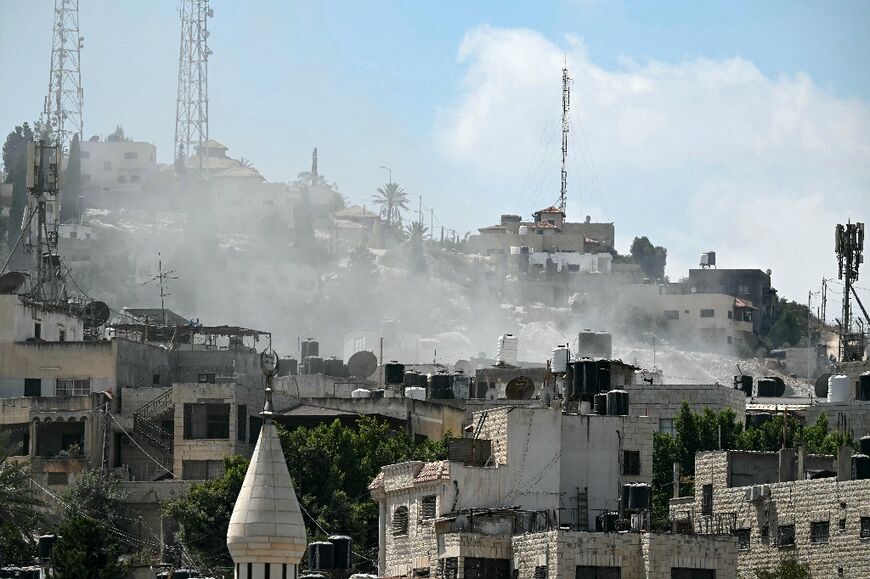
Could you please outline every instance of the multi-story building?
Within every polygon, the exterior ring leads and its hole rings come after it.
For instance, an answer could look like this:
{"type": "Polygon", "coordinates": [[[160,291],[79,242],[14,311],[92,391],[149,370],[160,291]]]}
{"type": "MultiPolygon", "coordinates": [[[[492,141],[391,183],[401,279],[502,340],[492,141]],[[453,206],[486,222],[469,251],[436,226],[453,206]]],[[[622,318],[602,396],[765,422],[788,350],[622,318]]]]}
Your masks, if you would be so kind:
{"type": "Polygon", "coordinates": [[[156,148],[152,143],[131,141],[104,141],[94,140],[81,142],[81,165],[82,193],[89,198],[108,201],[115,196],[125,200],[131,195],[142,194],[144,181],[157,169],[156,160],[156,148]]]}
{"type": "Polygon", "coordinates": [[[766,335],[772,323],[777,300],[777,292],[771,285],[771,279],[770,270],[766,271],[755,269],[725,269],[706,268],[702,269],[690,269],[688,278],[684,283],[686,293],[693,294],[727,294],[749,305],[757,311],[752,318],[753,329],[756,334],[766,335]]]}
{"type": "Polygon", "coordinates": [[[811,577],[850,578],[870,578],[870,553],[867,549],[870,533],[870,459],[863,455],[853,457],[851,448],[843,447],[836,457],[807,455],[803,450],[783,449],[778,453],[723,451],[697,453],[695,461],[694,495],[672,499],[670,507],[675,530],[681,533],[731,533],[737,538],[739,578],[755,578],[755,571],[774,568],[782,559],[793,558],[808,565],[811,577]]]}

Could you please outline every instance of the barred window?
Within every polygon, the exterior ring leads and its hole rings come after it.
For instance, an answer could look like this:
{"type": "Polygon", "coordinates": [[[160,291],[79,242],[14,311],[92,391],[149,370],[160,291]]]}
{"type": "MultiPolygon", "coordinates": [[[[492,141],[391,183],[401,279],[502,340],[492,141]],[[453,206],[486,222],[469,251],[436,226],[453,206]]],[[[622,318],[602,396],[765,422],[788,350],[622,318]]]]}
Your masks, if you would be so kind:
{"type": "Polygon", "coordinates": [[[534,579],[547,579],[548,575],[548,570],[547,566],[536,566],[534,572],[534,579]]]}
{"type": "Polygon", "coordinates": [[[825,521],[823,522],[812,522],[810,526],[811,536],[811,543],[827,543],[829,540],[829,522],[825,521]]]}
{"type": "Polygon", "coordinates": [[[437,502],[436,495],[427,495],[422,498],[421,505],[421,515],[420,515],[422,519],[432,519],[436,517],[436,508],[437,502]]]}
{"type": "Polygon", "coordinates": [[[399,506],[393,511],[392,522],[392,534],[396,536],[408,535],[408,516],[409,518],[408,509],[406,506],[399,506]]]}
{"type": "Polygon", "coordinates": [[[860,538],[870,538],[870,517],[860,517],[860,538]]]}
{"type": "Polygon", "coordinates": [[[66,379],[58,378],[56,381],[56,396],[88,396],[91,392],[91,379],[66,379]]]}
{"type": "Polygon", "coordinates": [[[777,531],[777,544],[781,547],[793,546],[795,543],[795,524],[789,524],[787,525],[779,525],[777,531]]]}
{"type": "Polygon", "coordinates": [[[738,529],[736,533],[738,541],[738,548],[741,550],[749,550],[751,545],[751,529],[738,529]]]}
{"type": "Polygon", "coordinates": [[[701,515],[713,515],[713,488],[712,484],[707,484],[702,486],[702,496],[701,515]]]}
{"type": "Polygon", "coordinates": [[[640,451],[634,451],[626,450],[623,454],[623,475],[639,475],[641,471],[640,460],[640,451]]]}

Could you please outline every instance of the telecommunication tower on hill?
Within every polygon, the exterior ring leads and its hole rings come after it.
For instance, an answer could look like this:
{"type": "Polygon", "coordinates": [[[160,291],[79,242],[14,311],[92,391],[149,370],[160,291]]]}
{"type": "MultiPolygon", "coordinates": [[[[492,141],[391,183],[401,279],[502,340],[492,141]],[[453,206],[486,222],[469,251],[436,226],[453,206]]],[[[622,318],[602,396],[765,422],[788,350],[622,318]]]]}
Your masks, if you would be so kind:
{"type": "Polygon", "coordinates": [[[83,39],[79,32],[79,0],[55,0],[50,79],[44,109],[44,119],[47,124],[52,141],[59,144],[63,152],[68,152],[70,142],[75,134],[82,136],[82,113],[83,91],[81,84],[80,61],[80,52],[83,47],[83,39]]]}
{"type": "Polygon", "coordinates": [[[562,68],[562,132],[561,183],[559,204],[559,208],[564,215],[566,210],[567,188],[567,170],[566,166],[568,151],[569,118],[570,102],[570,87],[569,83],[571,79],[568,74],[567,60],[562,68]]]}
{"type": "MultiPolygon", "coordinates": [[[[174,143],[176,160],[181,161],[190,157],[198,151],[208,139],[208,58],[211,53],[207,41],[209,34],[207,24],[208,18],[213,17],[213,11],[208,4],[208,0],[181,0],[180,12],[181,20],[180,51],[179,55],[175,139],[174,143]]],[[[200,166],[202,161],[200,154],[200,166]]]]}
{"type": "Polygon", "coordinates": [[[860,264],[863,263],[864,223],[853,224],[849,222],[845,225],[838,224],[835,229],[835,252],[838,258],[838,277],[844,282],[842,319],[838,320],[840,328],[839,337],[839,357],[841,362],[862,360],[864,353],[864,328],[862,320],[858,318],[859,331],[853,332],[853,318],[850,300],[853,296],[870,324],[870,319],[854,288],[854,282],[858,280],[860,264]]]}

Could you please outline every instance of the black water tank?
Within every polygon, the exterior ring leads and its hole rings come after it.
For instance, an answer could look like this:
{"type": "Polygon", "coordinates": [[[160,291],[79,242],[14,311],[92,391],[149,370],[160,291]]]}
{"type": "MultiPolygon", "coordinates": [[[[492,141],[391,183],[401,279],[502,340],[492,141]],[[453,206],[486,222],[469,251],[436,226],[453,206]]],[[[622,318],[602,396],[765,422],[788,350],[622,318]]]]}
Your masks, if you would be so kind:
{"type": "Polygon", "coordinates": [[[281,376],[296,375],[298,371],[298,362],[295,358],[291,357],[281,358],[279,362],[279,368],[278,375],[281,376]]]}
{"type": "Polygon", "coordinates": [[[870,456],[870,435],[866,435],[859,439],[859,453],[864,454],[870,456]]]}
{"type": "Polygon", "coordinates": [[[870,401],[870,372],[863,372],[859,377],[858,381],[858,385],[857,400],[864,401],[870,401]]]}
{"type": "Polygon", "coordinates": [[[384,389],[374,389],[370,391],[370,399],[375,400],[380,400],[384,398],[384,389]]]}
{"type": "Polygon", "coordinates": [[[324,370],[324,362],[322,358],[318,356],[309,356],[304,359],[304,373],[309,375],[316,374],[323,374],[324,370]]]}
{"type": "Polygon", "coordinates": [[[333,356],[324,361],[324,372],[327,376],[334,377],[344,377],[346,373],[343,361],[339,358],[333,356]]]}
{"type": "Polygon", "coordinates": [[[340,570],[347,570],[353,568],[352,559],[352,541],[351,537],[342,535],[333,535],[327,539],[333,546],[333,561],[334,565],[333,569],[340,570]]]}
{"type": "MultiPolygon", "coordinates": [[[[582,359],[575,362],[571,363],[572,373],[572,387],[571,398],[575,400],[592,401],[594,395],[606,389],[601,386],[601,374],[599,367],[598,361],[590,359],[582,359]]],[[[609,386],[609,370],[607,373],[607,382],[609,386]]]]}
{"type": "Polygon", "coordinates": [[[51,534],[39,536],[38,543],[38,552],[40,560],[47,560],[50,558],[51,552],[57,542],[57,535],[51,534]]]}
{"type": "Polygon", "coordinates": [[[832,374],[830,373],[822,373],[816,380],[814,388],[814,393],[817,398],[826,398],[828,391],[828,380],[832,374]]]}
{"type": "Polygon", "coordinates": [[[639,484],[630,485],[628,501],[628,509],[635,511],[648,510],[650,506],[651,495],[650,486],[644,483],[637,483],[639,484]]]}
{"type": "Polygon", "coordinates": [[[607,411],[607,415],[614,416],[625,416],[629,414],[629,402],[628,393],[624,390],[612,390],[606,393],[607,411]]]}
{"type": "Polygon", "coordinates": [[[330,542],[320,541],[322,542],[313,542],[308,545],[308,570],[323,571],[333,570],[334,566],[334,545],[330,542]]]}
{"type": "Polygon", "coordinates": [[[607,395],[604,393],[600,393],[593,396],[593,410],[595,414],[600,415],[607,415],[607,395]]]}
{"type": "Polygon", "coordinates": [[[748,375],[738,375],[734,377],[734,384],[735,388],[740,390],[744,393],[746,397],[751,397],[753,388],[753,380],[752,376],[748,375]]]}
{"type": "Polygon", "coordinates": [[[445,373],[440,373],[436,374],[432,374],[429,378],[430,396],[431,399],[452,399],[453,395],[451,380],[451,376],[445,373]]]}
{"type": "Polygon", "coordinates": [[[426,376],[422,375],[415,371],[406,371],[403,377],[403,385],[406,387],[413,387],[426,386],[426,376]],[[422,377],[422,383],[420,382],[422,377]]]}
{"type": "Polygon", "coordinates": [[[384,380],[386,385],[402,385],[404,380],[405,366],[396,361],[392,361],[384,365],[384,380]]]}
{"type": "Polygon", "coordinates": [[[596,531],[601,532],[615,532],[619,516],[619,512],[606,512],[596,517],[596,531]]]}
{"type": "Polygon", "coordinates": [[[303,341],[301,345],[301,357],[304,361],[304,359],[310,356],[319,356],[319,344],[316,340],[308,339],[303,341]]]}
{"type": "Polygon", "coordinates": [[[852,464],[854,479],[857,480],[865,480],[870,479],[870,456],[863,454],[856,454],[852,456],[852,464]]]}
{"type": "Polygon", "coordinates": [[[777,397],[778,385],[776,381],[768,377],[757,380],[757,397],[777,397]]]}

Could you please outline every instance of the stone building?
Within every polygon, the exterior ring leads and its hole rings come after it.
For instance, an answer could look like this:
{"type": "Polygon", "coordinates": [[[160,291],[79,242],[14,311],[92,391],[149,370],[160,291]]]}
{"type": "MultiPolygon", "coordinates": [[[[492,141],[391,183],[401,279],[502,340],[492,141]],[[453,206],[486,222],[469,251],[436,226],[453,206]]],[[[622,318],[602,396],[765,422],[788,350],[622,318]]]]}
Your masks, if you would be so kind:
{"type": "Polygon", "coordinates": [[[711,533],[730,533],[737,537],[739,578],[755,578],[754,570],[773,568],[783,559],[794,558],[808,565],[812,577],[848,578],[870,578],[870,552],[866,549],[870,538],[870,479],[854,480],[851,448],[843,447],[837,457],[808,455],[802,450],[784,449],[777,453],[725,451],[701,452],[696,455],[694,496],[671,499],[671,517],[678,532],[700,534],[711,533]]]}

